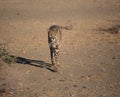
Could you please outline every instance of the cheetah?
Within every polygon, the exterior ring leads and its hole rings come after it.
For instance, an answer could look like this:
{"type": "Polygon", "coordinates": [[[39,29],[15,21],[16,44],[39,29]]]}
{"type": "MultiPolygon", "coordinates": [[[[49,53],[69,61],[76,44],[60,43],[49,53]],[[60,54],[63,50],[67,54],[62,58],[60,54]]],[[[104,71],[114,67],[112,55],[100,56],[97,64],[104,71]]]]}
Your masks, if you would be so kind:
{"type": "Polygon", "coordinates": [[[62,38],[62,34],[61,30],[63,29],[70,30],[72,29],[72,27],[71,25],[69,26],[64,27],[56,25],[53,25],[49,27],[48,32],[48,42],[50,50],[50,54],[51,58],[52,66],[55,66],[57,68],[58,65],[59,67],[59,54],[61,45],[60,45],[62,38]]]}

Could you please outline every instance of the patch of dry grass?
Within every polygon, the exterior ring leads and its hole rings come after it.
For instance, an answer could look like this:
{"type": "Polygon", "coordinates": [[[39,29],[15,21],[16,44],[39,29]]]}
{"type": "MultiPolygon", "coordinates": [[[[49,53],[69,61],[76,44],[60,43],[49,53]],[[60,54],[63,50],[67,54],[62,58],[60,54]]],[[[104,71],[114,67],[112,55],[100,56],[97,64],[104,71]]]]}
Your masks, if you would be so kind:
{"type": "Polygon", "coordinates": [[[9,54],[5,48],[6,47],[2,44],[0,44],[0,59],[6,63],[10,64],[16,62],[16,57],[14,56],[9,55],[9,54]]]}

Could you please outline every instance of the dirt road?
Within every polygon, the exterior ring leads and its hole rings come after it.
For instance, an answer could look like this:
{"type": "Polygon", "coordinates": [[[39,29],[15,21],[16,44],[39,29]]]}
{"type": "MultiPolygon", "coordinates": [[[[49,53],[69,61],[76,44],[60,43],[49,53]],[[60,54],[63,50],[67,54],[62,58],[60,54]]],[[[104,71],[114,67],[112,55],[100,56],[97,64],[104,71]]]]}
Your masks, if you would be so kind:
{"type": "Polygon", "coordinates": [[[118,27],[118,34],[111,33],[110,30],[102,30],[104,29],[115,28],[116,26],[120,26],[120,0],[56,0],[0,0],[0,43],[5,44],[5,48],[7,49],[10,54],[16,56],[20,58],[21,62],[12,64],[10,66],[6,64],[1,62],[0,85],[0,97],[120,97],[120,60],[120,31],[118,27]],[[58,68],[58,72],[52,72],[49,67],[50,63],[50,58],[48,45],[47,40],[47,30],[51,24],[56,24],[61,26],[72,25],[73,29],[69,31],[62,30],[63,35],[61,51],[60,56],[60,67],[58,68]]]}

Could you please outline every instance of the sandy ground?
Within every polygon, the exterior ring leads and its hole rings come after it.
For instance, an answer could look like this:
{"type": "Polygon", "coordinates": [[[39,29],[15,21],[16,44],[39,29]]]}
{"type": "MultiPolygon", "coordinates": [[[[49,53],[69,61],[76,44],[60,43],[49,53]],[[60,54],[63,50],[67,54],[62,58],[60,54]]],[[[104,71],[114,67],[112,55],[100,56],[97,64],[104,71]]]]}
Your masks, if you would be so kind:
{"type": "Polygon", "coordinates": [[[24,58],[24,62],[28,60],[34,64],[27,62],[11,64],[10,66],[4,63],[0,63],[3,65],[0,71],[0,97],[120,97],[120,30],[117,34],[113,34],[100,30],[112,27],[116,25],[120,25],[120,0],[58,0],[0,0],[0,43],[4,44],[11,55],[17,56],[23,58],[24,58]],[[47,40],[47,30],[51,24],[55,24],[63,26],[72,25],[73,29],[69,31],[63,30],[62,33],[63,33],[62,46],[60,56],[60,67],[58,68],[58,72],[53,72],[49,70],[46,66],[50,63],[50,58],[48,45],[47,40]]]}

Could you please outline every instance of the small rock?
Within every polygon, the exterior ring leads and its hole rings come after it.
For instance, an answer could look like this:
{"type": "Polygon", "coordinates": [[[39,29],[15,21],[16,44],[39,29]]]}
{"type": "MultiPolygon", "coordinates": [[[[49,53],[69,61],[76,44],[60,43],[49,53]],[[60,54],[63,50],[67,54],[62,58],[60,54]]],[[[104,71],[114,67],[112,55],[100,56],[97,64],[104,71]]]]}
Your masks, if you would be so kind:
{"type": "Polygon", "coordinates": [[[48,80],[51,80],[51,78],[48,78],[48,80]]]}
{"type": "Polygon", "coordinates": [[[20,15],[20,13],[17,13],[17,15],[20,15]]]}
{"type": "Polygon", "coordinates": [[[116,59],[116,57],[112,57],[112,59],[116,59]]]}
{"type": "Polygon", "coordinates": [[[84,86],[81,88],[85,89],[88,87],[84,86]]]}
{"type": "Polygon", "coordinates": [[[62,79],[60,80],[58,80],[62,82],[66,80],[62,79]]]}
{"type": "Polygon", "coordinates": [[[73,84],[73,87],[77,87],[76,83],[74,86],[73,84]]]}

